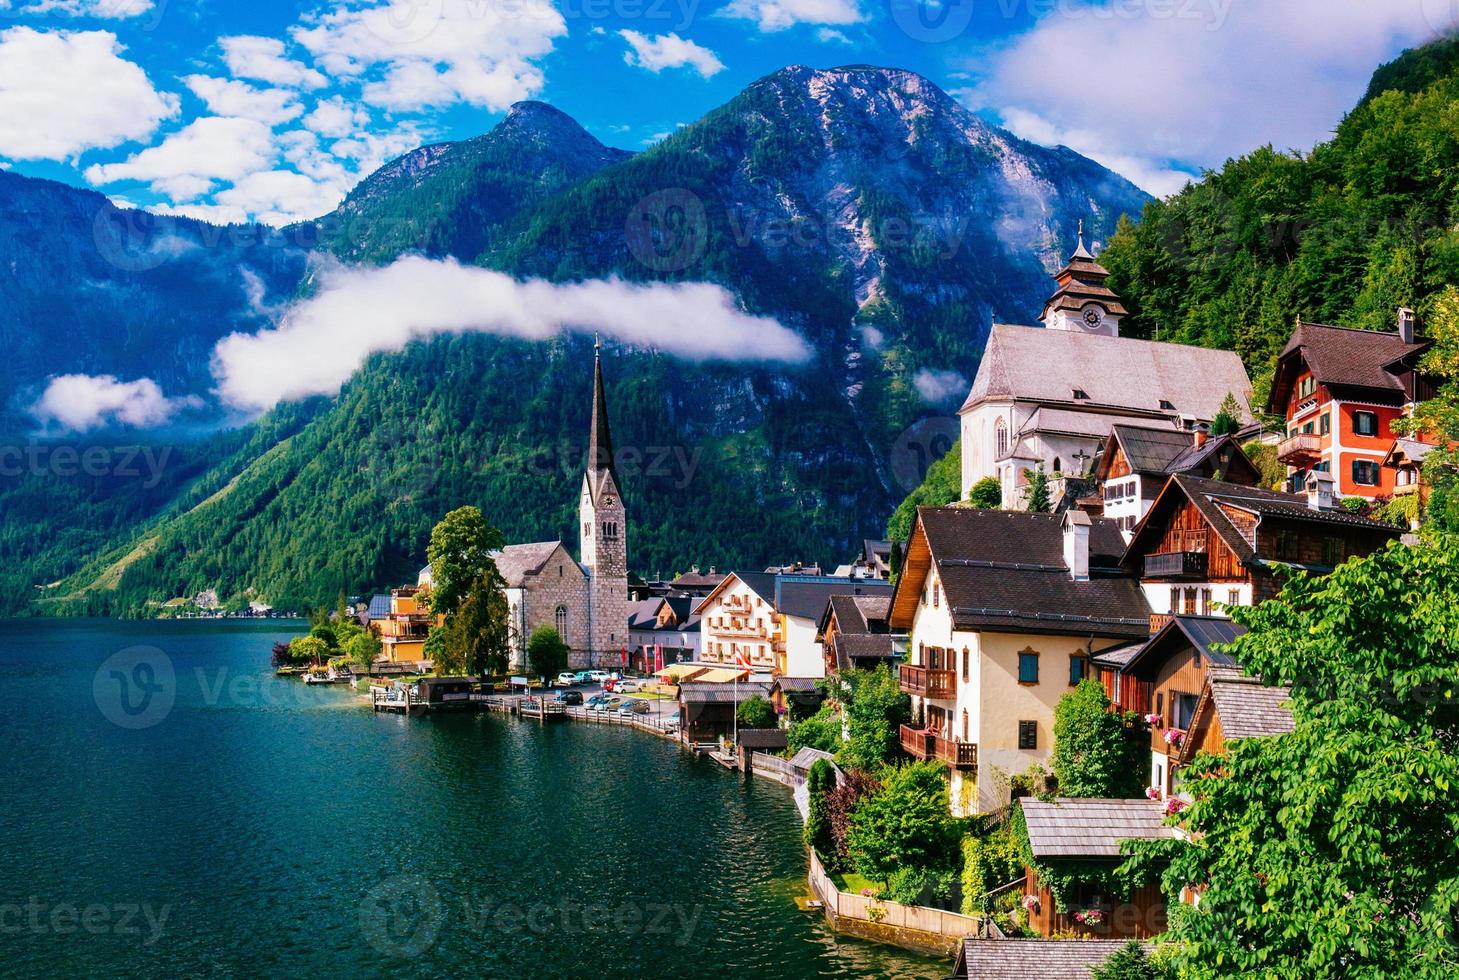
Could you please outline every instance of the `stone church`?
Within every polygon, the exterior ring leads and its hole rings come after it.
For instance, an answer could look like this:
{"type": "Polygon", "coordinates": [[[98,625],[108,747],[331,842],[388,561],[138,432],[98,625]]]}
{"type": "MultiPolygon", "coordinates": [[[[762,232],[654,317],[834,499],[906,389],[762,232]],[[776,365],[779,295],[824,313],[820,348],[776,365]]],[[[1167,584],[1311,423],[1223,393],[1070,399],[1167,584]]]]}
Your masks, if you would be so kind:
{"type": "Polygon", "coordinates": [[[617,480],[599,348],[595,357],[593,403],[587,459],[580,500],[580,561],[575,561],[562,540],[507,546],[494,556],[504,581],[510,616],[513,670],[525,670],[527,642],[533,630],[544,624],[554,626],[570,648],[570,665],[576,669],[621,667],[628,640],[629,603],[627,569],[626,512],[617,480]]]}

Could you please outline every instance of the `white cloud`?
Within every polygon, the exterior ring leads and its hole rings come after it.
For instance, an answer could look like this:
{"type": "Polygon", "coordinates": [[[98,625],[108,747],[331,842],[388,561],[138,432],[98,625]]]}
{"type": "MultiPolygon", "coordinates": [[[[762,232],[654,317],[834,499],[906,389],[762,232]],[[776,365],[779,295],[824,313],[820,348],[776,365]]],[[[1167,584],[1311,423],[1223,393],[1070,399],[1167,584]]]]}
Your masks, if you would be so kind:
{"type": "Polygon", "coordinates": [[[712,51],[674,33],[651,37],[632,30],[619,30],[619,35],[631,46],[624,56],[626,64],[642,67],[656,74],[667,68],[689,67],[706,79],[725,69],[725,65],[712,51]]]}
{"type": "Polygon", "coordinates": [[[1178,192],[1189,182],[1199,179],[1199,174],[1193,170],[1183,170],[1166,162],[1150,160],[1131,153],[1121,152],[1127,147],[1112,144],[1097,131],[1086,128],[1061,129],[1034,113],[1010,107],[1003,112],[1003,124],[1014,134],[1029,141],[1045,145],[1064,145],[1118,173],[1149,193],[1160,196],[1166,196],[1178,192]]]}
{"type": "Polygon", "coordinates": [[[1218,166],[1226,159],[1271,142],[1279,148],[1307,148],[1324,138],[1362,94],[1374,67],[1399,47],[1423,42],[1454,22],[1454,11],[1445,0],[1268,0],[1258,3],[1206,0],[1175,4],[1162,0],[1131,0],[1117,5],[1064,3],[1009,45],[966,64],[982,76],[969,101],[999,114],[1027,136],[1039,131],[1109,165],[1124,156],[1124,173],[1150,189],[1167,190],[1180,180],[1179,170],[1218,166]]]}
{"type": "MultiPolygon", "coordinates": [[[[31,14],[57,13],[75,17],[85,16],[100,19],[127,19],[141,16],[153,10],[156,5],[155,0],[34,0],[20,8],[21,12],[31,14]]],[[[0,9],[4,8],[5,4],[0,4],[0,9]]]]}
{"type": "Polygon", "coordinates": [[[514,4],[482,3],[475,0],[390,0],[363,6],[344,7],[312,17],[308,26],[295,28],[291,34],[332,76],[361,82],[364,102],[394,110],[412,110],[463,102],[500,111],[541,91],[544,77],[536,61],[552,51],[554,39],[568,33],[564,19],[548,0],[522,0],[514,4]]]}
{"type": "Polygon", "coordinates": [[[305,111],[294,92],[278,88],[258,89],[244,82],[201,75],[190,75],[183,78],[184,83],[217,115],[252,119],[273,127],[297,118],[305,111]]]}
{"type": "Polygon", "coordinates": [[[830,28],[821,28],[817,30],[815,35],[818,41],[825,43],[834,43],[848,45],[852,43],[849,37],[842,31],[830,28]]]}
{"type": "Polygon", "coordinates": [[[761,32],[775,32],[800,24],[843,25],[858,23],[866,19],[856,0],[734,0],[721,12],[724,16],[755,21],[761,32]]]}
{"type": "Polygon", "coordinates": [[[217,180],[232,182],[270,167],[276,155],[272,131],[267,125],[251,119],[211,116],[195,120],[183,129],[170,135],[159,145],[140,151],[124,162],[91,166],[84,172],[87,181],[98,185],[124,180],[148,181],[155,192],[167,195],[175,202],[187,201],[209,192],[217,180]]]}
{"type": "Polygon", "coordinates": [[[913,376],[914,385],[925,402],[935,405],[947,402],[954,398],[961,399],[967,395],[971,384],[964,376],[954,370],[934,369],[920,369],[913,376]]]}
{"type": "Polygon", "coordinates": [[[234,77],[258,80],[285,87],[317,89],[326,86],[328,80],[319,72],[285,56],[285,45],[280,39],[259,36],[239,35],[220,39],[225,62],[234,77]]]}
{"type": "Polygon", "coordinates": [[[332,210],[340,201],[342,194],[338,187],[327,181],[320,181],[294,171],[273,170],[253,173],[239,180],[231,187],[215,194],[215,202],[224,209],[235,209],[253,216],[254,220],[270,225],[281,226],[318,217],[332,210]]]}
{"type": "Polygon", "coordinates": [[[364,129],[369,123],[370,119],[368,114],[358,107],[349,104],[341,97],[337,95],[319,102],[313,111],[306,116],[303,123],[306,129],[325,137],[342,137],[351,135],[364,129]]]}
{"type": "Polygon", "coordinates": [[[112,375],[95,376],[72,374],[53,378],[30,410],[37,419],[52,429],[81,432],[113,424],[137,427],[154,427],[168,422],[183,408],[200,404],[197,398],[167,398],[154,380],[144,378],[136,381],[122,382],[112,375]]]}
{"type": "Polygon", "coordinates": [[[90,149],[113,147],[130,140],[145,140],[178,111],[178,98],[157,91],[139,66],[120,57],[122,47],[112,32],[40,32],[23,26],[0,31],[0,155],[19,160],[66,159],[90,149]]]}
{"type": "Polygon", "coordinates": [[[772,319],[745,314],[725,289],[708,283],[632,284],[612,279],[558,285],[539,280],[520,282],[496,271],[410,256],[378,269],[331,267],[321,275],[319,292],[288,310],[277,327],[255,334],[232,334],[216,344],[212,367],[220,398],[239,409],[264,410],[284,400],[336,392],[371,353],[397,351],[411,341],[445,333],[475,331],[531,339],[546,339],[570,330],[595,330],[626,344],[651,346],[688,359],[802,361],[811,354],[802,337],[772,319]]]}

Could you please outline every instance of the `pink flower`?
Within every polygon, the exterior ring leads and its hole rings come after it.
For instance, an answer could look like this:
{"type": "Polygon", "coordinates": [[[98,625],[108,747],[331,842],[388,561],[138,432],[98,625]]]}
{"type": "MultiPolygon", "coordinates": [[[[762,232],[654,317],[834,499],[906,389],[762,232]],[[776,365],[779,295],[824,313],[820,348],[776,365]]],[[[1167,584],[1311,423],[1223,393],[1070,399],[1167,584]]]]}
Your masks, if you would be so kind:
{"type": "Polygon", "coordinates": [[[1165,730],[1163,734],[1166,742],[1174,746],[1179,746],[1183,741],[1185,736],[1185,732],[1177,728],[1170,728],[1165,730]]]}
{"type": "Polygon", "coordinates": [[[1026,895],[1022,900],[1023,907],[1027,912],[1031,913],[1037,910],[1039,906],[1039,898],[1035,895],[1026,895]]]}
{"type": "Polygon", "coordinates": [[[1165,807],[1165,812],[1169,815],[1175,815],[1187,808],[1188,804],[1183,800],[1178,797],[1170,797],[1166,800],[1165,807]]]}
{"type": "Polygon", "coordinates": [[[1144,715],[1144,721],[1152,726],[1160,724],[1163,719],[1161,715],[1154,713],[1144,715]]]}
{"type": "Polygon", "coordinates": [[[1155,800],[1159,798],[1160,794],[1160,789],[1154,786],[1150,786],[1146,788],[1145,794],[1149,800],[1155,800]]]}
{"type": "Polygon", "coordinates": [[[866,887],[861,890],[861,894],[866,897],[873,898],[875,897],[877,893],[875,889],[870,887],[866,887]]]}

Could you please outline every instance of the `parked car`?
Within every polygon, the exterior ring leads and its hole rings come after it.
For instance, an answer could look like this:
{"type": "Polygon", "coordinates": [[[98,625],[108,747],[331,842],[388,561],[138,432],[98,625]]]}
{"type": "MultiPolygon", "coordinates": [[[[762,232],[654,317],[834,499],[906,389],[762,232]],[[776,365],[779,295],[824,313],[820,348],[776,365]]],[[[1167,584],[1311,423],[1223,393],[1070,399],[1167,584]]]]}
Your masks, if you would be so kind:
{"type": "Polygon", "coordinates": [[[592,682],[591,671],[586,670],[576,671],[574,676],[576,684],[587,684],[592,682]]]}
{"type": "Polygon", "coordinates": [[[647,707],[646,703],[636,699],[626,699],[615,709],[617,714],[624,715],[630,715],[642,712],[637,705],[644,705],[645,710],[647,707]]]}
{"type": "Polygon", "coordinates": [[[584,706],[589,710],[597,710],[600,705],[607,700],[609,696],[601,693],[592,696],[587,699],[584,706]]]}
{"type": "Polygon", "coordinates": [[[557,675],[555,682],[558,686],[566,687],[570,687],[577,683],[577,675],[573,672],[562,672],[557,675]]]}
{"type": "Polygon", "coordinates": [[[583,694],[579,691],[566,690],[558,692],[554,700],[565,705],[583,705],[584,701],[583,694]]]}
{"type": "Polygon", "coordinates": [[[596,683],[602,683],[611,679],[612,675],[606,671],[600,670],[592,670],[588,672],[590,682],[596,683]]]}
{"type": "Polygon", "coordinates": [[[644,687],[643,683],[635,679],[629,678],[622,678],[611,682],[612,686],[611,688],[614,692],[623,694],[638,693],[642,691],[644,687]]]}
{"type": "Polygon", "coordinates": [[[624,699],[619,697],[610,695],[606,697],[590,710],[603,711],[612,711],[616,710],[624,703],[624,699]]]}

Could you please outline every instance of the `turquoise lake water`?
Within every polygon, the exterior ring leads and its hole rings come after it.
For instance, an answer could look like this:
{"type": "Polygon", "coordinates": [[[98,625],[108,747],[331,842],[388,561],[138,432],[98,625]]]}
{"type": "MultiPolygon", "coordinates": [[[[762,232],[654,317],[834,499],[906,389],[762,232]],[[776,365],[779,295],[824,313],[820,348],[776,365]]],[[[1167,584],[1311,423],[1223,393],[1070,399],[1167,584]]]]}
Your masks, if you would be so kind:
{"type": "Polygon", "coordinates": [[[794,978],[820,976],[942,977],[950,964],[834,935],[819,917],[795,909],[806,871],[790,791],[767,780],[749,781],[640,732],[574,724],[539,726],[496,715],[449,715],[412,719],[375,715],[345,688],[313,688],[273,677],[268,661],[271,643],[303,631],[286,623],[1,622],[5,749],[0,787],[0,974],[27,976],[231,976],[428,975],[794,978]]]}

